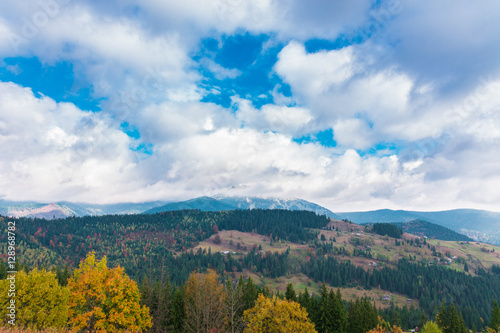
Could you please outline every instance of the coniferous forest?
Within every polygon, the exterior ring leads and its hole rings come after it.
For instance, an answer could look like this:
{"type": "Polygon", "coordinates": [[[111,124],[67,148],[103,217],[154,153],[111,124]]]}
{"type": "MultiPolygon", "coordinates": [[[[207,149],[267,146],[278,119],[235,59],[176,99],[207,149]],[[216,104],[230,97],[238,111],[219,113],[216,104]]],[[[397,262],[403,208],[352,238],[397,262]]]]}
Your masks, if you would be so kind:
{"type": "MultiPolygon", "coordinates": [[[[206,212],[191,210],[138,215],[116,215],[66,218],[53,220],[0,217],[2,229],[7,230],[9,221],[16,226],[16,269],[21,284],[27,288],[33,288],[34,279],[46,283],[50,301],[39,301],[49,307],[59,304],[59,317],[47,318],[42,323],[24,313],[25,326],[40,328],[48,327],[113,331],[128,330],[159,332],[196,332],[208,330],[237,332],[263,329],[255,319],[260,316],[257,307],[270,307],[277,315],[303,316],[305,324],[299,331],[336,332],[357,333],[394,331],[394,326],[407,330],[434,322],[444,332],[480,331],[496,325],[496,301],[500,299],[500,266],[493,265],[490,269],[481,268],[472,272],[462,271],[420,260],[408,255],[393,263],[373,258],[368,238],[352,232],[350,243],[354,250],[344,243],[337,243],[335,237],[326,238],[322,231],[327,230],[337,236],[348,233],[335,228],[326,217],[303,211],[257,210],[206,212]],[[128,326],[112,326],[113,319],[107,313],[117,313],[114,305],[108,302],[103,313],[92,313],[92,322],[81,320],[86,314],[78,312],[86,298],[84,294],[90,283],[84,281],[102,281],[94,284],[105,294],[110,294],[101,288],[119,281],[133,291],[113,296],[130,305],[133,316],[128,326]],[[215,240],[223,229],[260,235],[280,251],[261,250],[262,244],[240,247],[235,251],[217,251],[196,246],[209,238],[215,240]],[[418,305],[377,307],[378,300],[366,296],[347,301],[339,288],[356,288],[362,290],[381,290],[418,300],[418,305]],[[263,283],[255,283],[251,276],[278,281],[291,279],[300,273],[321,287],[315,291],[312,285],[304,287],[288,283],[285,291],[263,283]],[[201,323],[192,318],[207,310],[202,306],[208,301],[224,315],[219,318],[213,313],[203,314],[212,321],[201,323]],[[356,263],[356,258],[380,263],[368,269],[356,263]]],[[[382,235],[398,247],[430,248],[438,256],[436,248],[417,239],[404,240],[401,228],[393,225],[376,224],[367,232],[382,235]]],[[[5,254],[0,269],[2,287],[8,288],[5,254]]],[[[0,236],[2,253],[7,253],[7,232],[0,236]]],[[[7,299],[0,297],[5,306],[7,299]]]]}

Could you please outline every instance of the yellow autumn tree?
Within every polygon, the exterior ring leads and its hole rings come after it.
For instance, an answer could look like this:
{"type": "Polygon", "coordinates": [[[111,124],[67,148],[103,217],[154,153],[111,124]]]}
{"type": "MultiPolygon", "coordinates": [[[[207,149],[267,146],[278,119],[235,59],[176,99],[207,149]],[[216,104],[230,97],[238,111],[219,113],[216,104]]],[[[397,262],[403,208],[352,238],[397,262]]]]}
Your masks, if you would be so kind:
{"type": "Polygon", "coordinates": [[[59,286],[55,273],[34,269],[28,273],[28,274],[21,270],[13,276],[13,274],[9,274],[6,279],[0,281],[0,314],[3,326],[8,326],[9,316],[10,310],[8,309],[11,299],[15,301],[15,325],[38,330],[49,328],[60,328],[65,327],[68,317],[68,288],[59,286]],[[10,290],[14,290],[15,297],[11,297],[12,291],[10,290]],[[13,281],[10,277],[15,277],[15,284],[13,281]],[[10,287],[13,282],[15,287],[10,287]]]}
{"type": "Polygon", "coordinates": [[[224,286],[219,283],[219,276],[215,271],[210,269],[205,273],[201,273],[195,272],[191,273],[186,284],[185,299],[185,307],[186,313],[185,328],[187,332],[223,332],[227,320],[226,311],[226,296],[224,286]]]}
{"type": "Polygon", "coordinates": [[[69,318],[70,329],[74,332],[86,331],[95,332],[138,332],[149,329],[152,325],[148,308],[139,304],[140,294],[136,283],[129,278],[121,267],[111,269],[107,267],[106,257],[102,257],[101,261],[97,261],[92,251],[74,272],[67,284],[70,290],[69,313],[69,318]]]}
{"type": "Polygon", "coordinates": [[[307,311],[296,302],[292,301],[278,299],[274,296],[273,298],[268,298],[260,294],[257,299],[255,307],[245,311],[243,317],[247,326],[244,331],[246,333],[261,333],[266,332],[270,333],[291,332],[315,333],[316,331],[313,324],[310,321],[307,315],[307,311]]]}

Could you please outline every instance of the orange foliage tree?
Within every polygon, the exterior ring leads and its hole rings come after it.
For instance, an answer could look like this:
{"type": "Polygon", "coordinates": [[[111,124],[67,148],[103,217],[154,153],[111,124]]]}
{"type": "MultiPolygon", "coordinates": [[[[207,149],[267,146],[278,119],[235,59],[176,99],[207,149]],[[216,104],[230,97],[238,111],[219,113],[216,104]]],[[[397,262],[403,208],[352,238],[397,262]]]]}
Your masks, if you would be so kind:
{"type": "Polygon", "coordinates": [[[122,332],[126,331],[135,332],[146,330],[152,326],[148,308],[139,304],[140,294],[136,283],[129,278],[121,267],[108,269],[105,256],[97,262],[94,251],[86,256],[87,257],[74,272],[67,284],[70,290],[69,313],[69,322],[71,330],[75,332],[85,331],[96,332],[122,332]]]}

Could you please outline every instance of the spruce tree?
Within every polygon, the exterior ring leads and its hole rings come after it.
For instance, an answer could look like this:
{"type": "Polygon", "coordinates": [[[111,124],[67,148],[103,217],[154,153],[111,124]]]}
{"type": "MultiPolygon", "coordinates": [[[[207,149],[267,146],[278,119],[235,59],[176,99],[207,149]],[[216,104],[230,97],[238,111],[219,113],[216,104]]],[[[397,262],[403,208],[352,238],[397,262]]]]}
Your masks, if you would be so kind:
{"type": "Polygon", "coordinates": [[[301,306],[305,308],[308,313],[310,319],[314,322],[313,317],[313,315],[311,307],[311,298],[308,290],[306,286],[304,292],[299,292],[298,302],[301,306]]]}
{"type": "Polygon", "coordinates": [[[320,295],[319,312],[319,322],[316,326],[318,333],[322,333],[331,332],[332,330],[331,306],[330,305],[328,292],[325,283],[323,283],[320,295]]]}
{"type": "Polygon", "coordinates": [[[500,309],[497,301],[495,299],[492,309],[491,314],[491,318],[490,322],[489,327],[494,330],[500,330],[500,309]]]}
{"type": "Polygon", "coordinates": [[[437,323],[438,325],[444,333],[466,333],[467,331],[464,320],[461,314],[457,313],[457,312],[453,303],[452,303],[446,308],[443,303],[437,316],[437,323]]]}
{"type": "Polygon", "coordinates": [[[359,299],[357,299],[353,302],[349,302],[347,317],[348,324],[347,327],[347,332],[350,333],[364,333],[362,330],[360,317],[359,310],[359,299]]]}
{"type": "Polygon", "coordinates": [[[390,325],[402,326],[401,323],[401,319],[399,314],[397,310],[393,307],[392,310],[390,323],[392,324],[390,325]]]}
{"type": "Polygon", "coordinates": [[[288,283],[286,289],[285,295],[285,299],[292,301],[296,301],[296,294],[294,289],[292,283],[288,283]]]}
{"type": "Polygon", "coordinates": [[[426,315],[424,311],[422,309],[418,325],[419,330],[420,329],[422,329],[428,320],[426,315]]]}
{"type": "Polygon", "coordinates": [[[249,277],[246,284],[245,285],[243,295],[243,302],[244,304],[243,309],[246,310],[254,307],[255,306],[255,302],[258,296],[257,289],[251,278],[252,277],[249,277]]]}
{"type": "Polygon", "coordinates": [[[339,287],[335,295],[331,289],[329,297],[331,305],[332,321],[332,332],[341,333],[345,332],[346,330],[347,321],[346,314],[340,291],[339,287]]]}
{"type": "Polygon", "coordinates": [[[186,315],[185,310],[184,287],[182,286],[176,290],[174,295],[173,300],[170,306],[171,318],[169,325],[173,332],[179,333],[184,331],[184,320],[186,315]]]}

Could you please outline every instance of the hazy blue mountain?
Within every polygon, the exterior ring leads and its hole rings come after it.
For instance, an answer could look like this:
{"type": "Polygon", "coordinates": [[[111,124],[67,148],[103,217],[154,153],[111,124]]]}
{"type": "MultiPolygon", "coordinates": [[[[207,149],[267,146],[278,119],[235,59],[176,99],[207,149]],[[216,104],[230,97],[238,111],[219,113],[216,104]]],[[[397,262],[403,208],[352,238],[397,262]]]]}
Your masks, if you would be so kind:
{"type": "Polygon", "coordinates": [[[347,212],[335,213],[319,205],[300,199],[265,198],[253,197],[232,197],[216,196],[215,198],[207,197],[201,197],[185,201],[168,203],[160,201],[141,203],[127,203],[100,205],[96,204],[61,202],[54,203],[22,202],[17,202],[0,200],[0,215],[20,217],[63,218],[69,216],[104,215],[109,214],[125,214],[152,213],[164,211],[187,209],[199,209],[203,211],[218,211],[240,209],[274,209],[305,210],[336,219],[347,219],[359,224],[378,222],[406,222],[418,220],[427,221],[445,227],[474,239],[486,242],[500,244],[500,213],[481,210],[461,209],[433,212],[423,212],[386,209],[362,212],[347,212]]]}
{"type": "Polygon", "coordinates": [[[423,237],[424,236],[431,238],[447,241],[472,241],[473,239],[463,234],[458,233],[446,227],[436,224],[425,221],[419,220],[416,220],[408,222],[394,223],[394,224],[402,228],[404,232],[423,237]]]}
{"type": "Polygon", "coordinates": [[[482,210],[464,209],[457,209],[455,210],[433,212],[420,212],[419,215],[429,220],[439,221],[441,225],[445,226],[452,229],[469,229],[487,232],[494,230],[500,231],[500,213],[482,210]]]}
{"type": "Polygon", "coordinates": [[[234,210],[238,208],[238,207],[220,202],[220,201],[213,198],[204,196],[192,199],[186,201],[169,203],[161,206],[157,207],[144,211],[144,214],[152,214],[165,211],[171,211],[189,209],[198,209],[202,211],[217,211],[234,210]]]}
{"type": "Polygon", "coordinates": [[[72,209],[63,204],[53,203],[47,204],[43,203],[31,202],[20,202],[4,201],[0,201],[0,215],[19,217],[37,217],[49,219],[55,218],[59,218],[73,215],[77,215],[72,209]]]}
{"type": "Polygon", "coordinates": [[[167,204],[160,207],[154,208],[143,213],[150,214],[165,211],[188,209],[198,209],[204,211],[219,211],[239,209],[276,209],[299,210],[313,211],[320,215],[326,215],[327,217],[336,218],[337,216],[332,212],[325,208],[313,203],[304,200],[298,199],[261,198],[255,197],[227,197],[219,196],[215,198],[207,197],[201,197],[185,201],[167,204]]]}
{"type": "Polygon", "coordinates": [[[28,202],[30,201],[20,202],[0,200],[0,215],[9,216],[17,216],[16,213],[21,212],[26,212],[35,209],[43,207],[45,205],[35,202],[28,202]]]}
{"type": "Polygon", "coordinates": [[[378,222],[380,223],[395,222],[407,222],[423,218],[415,212],[410,211],[398,210],[383,209],[379,210],[370,211],[362,212],[337,212],[336,214],[342,219],[347,219],[354,222],[358,224],[362,224],[378,222]]]}
{"type": "Polygon", "coordinates": [[[0,215],[19,217],[33,217],[50,219],[57,218],[64,218],[70,216],[104,215],[109,214],[137,214],[149,209],[165,204],[165,202],[128,203],[101,205],[94,204],[62,202],[52,203],[22,202],[4,201],[0,201],[0,215]]]}
{"type": "Polygon", "coordinates": [[[330,218],[339,218],[336,214],[329,210],[319,205],[305,200],[299,199],[264,198],[254,197],[227,197],[219,196],[221,197],[216,197],[220,202],[234,206],[240,209],[252,209],[256,208],[263,209],[276,209],[299,210],[313,211],[319,215],[325,215],[330,218]]]}
{"type": "Polygon", "coordinates": [[[153,201],[155,202],[133,203],[127,203],[107,204],[103,205],[95,204],[79,203],[75,204],[71,203],[64,203],[72,207],[80,208],[81,216],[86,215],[105,215],[112,214],[110,215],[133,214],[139,214],[147,210],[164,205],[167,202],[161,201],[153,201]]]}
{"type": "Polygon", "coordinates": [[[386,223],[401,222],[407,222],[415,220],[423,220],[443,226],[477,240],[491,243],[500,244],[500,213],[482,210],[466,209],[461,209],[432,212],[425,212],[383,209],[385,210],[380,210],[361,212],[354,212],[336,213],[341,219],[349,219],[355,223],[362,224],[376,222],[386,223]]]}

